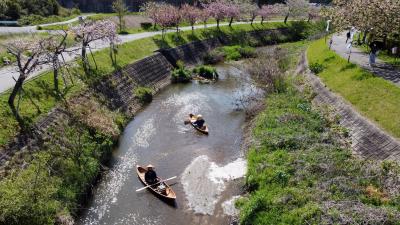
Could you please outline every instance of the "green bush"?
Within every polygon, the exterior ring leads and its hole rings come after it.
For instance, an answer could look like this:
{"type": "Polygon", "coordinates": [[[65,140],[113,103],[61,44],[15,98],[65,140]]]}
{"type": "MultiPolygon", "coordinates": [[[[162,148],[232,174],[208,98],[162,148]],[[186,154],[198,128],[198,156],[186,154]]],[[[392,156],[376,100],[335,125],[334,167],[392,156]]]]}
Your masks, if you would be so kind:
{"type": "Polygon", "coordinates": [[[193,73],[198,75],[204,78],[214,80],[214,79],[218,79],[218,74],[215,68],[211,66],[207,66],[203,65],[201,66],[199,66],[193,69],[193,73]]]}
{"type": "Polygon", "coordinates": [[[185,83],[190,82],[192,78],[192,74],[191,71],[186,69],[183,62],[179,60],[177,63],[178,68],[174,69],[171,75],[171,79],[173,83],[185,83]]]}
{"type": "Polygon", "coordinates": [[[248,46],[232,45],[234,46],[225,46],[217,49],[217,51],[223,52],[224,55],[226,60],[238,60],[242,58],[248,58],[255,57],[255,48],[248,46]]]}
{"type": "Polygon", "coordinates": [[[137,87],[134,92],[136,98],[137,98],[143,103],[150,103],[152,100],[153,96],[152,89],[147,87],[137,87]]]}
{"type": "Polygon", "coordinates": [[[324,69],[324,66],[321,64],[317,62],[313,63],[312,62],[309,66],[310,70],[314,73],[317,74],[321,73],[324,69]]]}

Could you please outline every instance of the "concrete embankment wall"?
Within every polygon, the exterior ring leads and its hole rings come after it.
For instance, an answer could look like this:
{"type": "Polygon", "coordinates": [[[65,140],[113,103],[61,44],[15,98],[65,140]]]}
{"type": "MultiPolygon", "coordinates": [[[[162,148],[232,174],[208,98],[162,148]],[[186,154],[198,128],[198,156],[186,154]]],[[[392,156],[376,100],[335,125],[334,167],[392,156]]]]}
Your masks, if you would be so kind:
{"type": "MultiPolygon", "coordinates": [[[[85,99],[95,96],[98,100],[106,105],[111,111],[120,111],[127,116],[132,117],[142,106],[134,96],[134,92],[137,87],[142,86],[153,88],[155,94],[170,83],[170,75],[178,60],[182,60],[184,63],[192,65],[201,63],[205,54],[216,47],[234,42],[241,38],[253,38],[261,41],[261,44],[273,44],[277,42],[279,35],[286,34],[288,30],[282,29],[248,32],[244,32],[234,38],[229,36],[220,36],[202,41],[198,41],[179,46],[180,47],[159,50],[152,55],[128,65],[106,77],[92,86],[90,91],[85,94],[80,95],[71,100],[85,105],[85,99]]],[[[23,158],[23,155],[40,150],[44,140],[50,137],[47,130],[58,126],[59,122],[66,119],[71,115],[61,106],[53,109],[44,117],[36,123],[36,133],[33,138],[27,138],[22,135],[17,136],[10,144],[0,151],[0,177],[3,170],[7,165],[10,160],[19,161],[24,165],[24,161],[15,158],[23,158]]]]}

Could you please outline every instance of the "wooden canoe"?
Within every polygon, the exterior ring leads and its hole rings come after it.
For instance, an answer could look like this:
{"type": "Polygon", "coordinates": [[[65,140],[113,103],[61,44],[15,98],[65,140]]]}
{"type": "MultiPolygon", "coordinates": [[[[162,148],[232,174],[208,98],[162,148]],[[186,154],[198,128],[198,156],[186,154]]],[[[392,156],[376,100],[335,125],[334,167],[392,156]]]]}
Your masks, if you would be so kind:
{"type": "Polygon", "coordinates": [[[205,125],[201,128],[197,127],[194,123],[196,120],[196,118],[194,117],[190,117],[190,123],[195,129],[204,134],[208,135],[209,133],[208,127],[209,126],[205,125]]]}
{"type": "MultiPolygon", "coordinates": [[[[165,182],[161,182],[161,183],[155,185],[155,187],[151,186],[147,188],[149,190],[154,194],[159,197],[165,200],[173,201],[176,199],[176,195],[175,193],[169,185],[165,182]],[[161,192],[157,187],[161,184],[164,184],[166,188],[165,193],[161,192]]],[[[137,166],[137,174],[141,182],[146,186],[149,184],[145,181],[145,174],[147,171],[148,170],[143,167],[139,166],[137,166]]],[[[158,177],[161,181],[163,179],[159,177],[158,177]]]]}

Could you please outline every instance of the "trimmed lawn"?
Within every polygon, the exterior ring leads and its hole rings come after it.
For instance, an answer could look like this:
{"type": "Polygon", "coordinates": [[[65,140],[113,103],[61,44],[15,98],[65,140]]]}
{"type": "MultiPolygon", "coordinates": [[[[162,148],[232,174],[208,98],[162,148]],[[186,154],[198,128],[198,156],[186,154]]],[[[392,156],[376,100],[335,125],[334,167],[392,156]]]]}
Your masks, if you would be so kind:
{"type": "Polygon", "coordinates": [[[319,63],[324,66],[324,70],[318,74],[329,88],[343,97],[348,101],[362,114],[373,121],[396,138],[400,138],[400,88],[396,86],[392,83],[374,75],[362,69],[356,65],[348,63],[334,52],[329,50],[323,39],[310,43],[307,54],[310,65],[313,63],[319,63]]]}

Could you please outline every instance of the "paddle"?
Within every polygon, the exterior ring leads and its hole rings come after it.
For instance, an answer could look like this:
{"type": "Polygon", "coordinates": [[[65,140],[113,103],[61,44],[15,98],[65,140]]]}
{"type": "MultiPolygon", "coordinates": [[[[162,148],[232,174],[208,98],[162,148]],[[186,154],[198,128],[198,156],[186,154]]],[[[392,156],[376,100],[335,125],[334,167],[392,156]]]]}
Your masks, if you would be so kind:
{"type": "Polygon", "coordinates": [[[138,192],[145,189],[149,187],[160,183],[163,182],[171,180],[177,178],[177,176],[175,176],[164,180],[162,180],[154,184],[149,185],[142,188],[137,189],[136,192],[138,192]]]}

